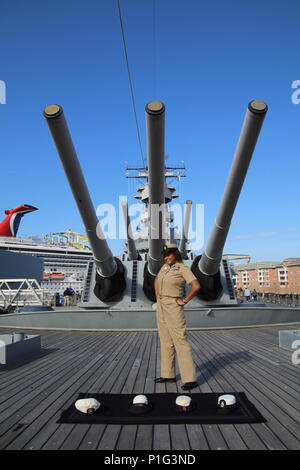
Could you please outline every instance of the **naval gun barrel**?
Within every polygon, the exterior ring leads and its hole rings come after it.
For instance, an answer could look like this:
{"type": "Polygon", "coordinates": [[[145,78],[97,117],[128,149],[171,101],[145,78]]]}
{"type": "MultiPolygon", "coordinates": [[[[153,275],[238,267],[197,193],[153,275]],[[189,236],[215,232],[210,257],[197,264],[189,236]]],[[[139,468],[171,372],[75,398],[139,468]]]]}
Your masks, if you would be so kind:
{"type": "Polygon", "coordinates": [[[252,156],[268,107],[263,101],[254,100],[249,103],[236,149],[218,213],[209,239],[206,247],[198,265],[199,269],[202,274],[211,276],[215,275],[218,271],[222,256],[223,250],[233,214],[241,191],[252,156]]]}
{"type": "Polygon", "coordinates": [[[128,253],[128,259],[131,261],[140,259],[139,258],[138,251],[137,251],[134,240],[130,224],[130,219],[128,213],[128,206],[127,202],[123,201],[121,205],[123,212],[124,221],[126,232],[127,241],[128,253]]]}
{"type": "Polygon", "coordinates": [[[45,107],[44,114],[57,149],[76,202],[79,211],[93,252],[98,274],[105,278],[113,276],[117,270],[117,263],[110,250],[101,228],[100,222],[98,220],[79,162],[64,115],[62,107],[55,105],[45,107]]]}
{"type": "Polygon", "coordinates": [[[146,105],[147,151],[148,149],[148,172],[149,204],[150,228],[149,239],[148,270],[152,276],[156,276],[163,263],[162,256],[162,252],[165,241],[165,179],[164,148],[164,123],[165,107],[163,103],[159,101],[152,101],[146,105]]]}
{"type": "Polygon", "coordinates": [[[179,248],[179,250],[181,254],[183,259],[188,259],[187,252],[187,248],[186,250],[187,245],[189,230],[190,221],[192,205],[192,201],[187,199],[186,203],[184,219],[184,223],[182,231],[180,243],[179,248]]]}

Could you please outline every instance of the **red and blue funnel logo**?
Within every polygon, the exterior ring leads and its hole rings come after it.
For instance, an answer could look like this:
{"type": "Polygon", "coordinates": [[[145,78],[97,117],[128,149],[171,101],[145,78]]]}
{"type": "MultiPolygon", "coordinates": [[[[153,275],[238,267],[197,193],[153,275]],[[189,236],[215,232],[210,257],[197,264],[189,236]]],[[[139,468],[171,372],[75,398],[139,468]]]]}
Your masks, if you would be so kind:
{"type": "Polygon", "coordinates": [[[8,216],[0,223],[0,236],[12,237],[16,237],[17,232],[20,224],[21,219],[25,214],[39,209],[35,207],[27,204],[23,204],[13,209],[5,210],[5,214],[8,216]]]}

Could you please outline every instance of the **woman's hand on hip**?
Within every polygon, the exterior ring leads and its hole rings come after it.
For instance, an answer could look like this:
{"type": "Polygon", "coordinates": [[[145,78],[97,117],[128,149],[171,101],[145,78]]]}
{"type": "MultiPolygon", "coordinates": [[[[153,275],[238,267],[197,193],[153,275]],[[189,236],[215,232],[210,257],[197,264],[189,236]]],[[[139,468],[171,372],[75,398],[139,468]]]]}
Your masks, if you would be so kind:
{"type": "Polygon", "coordinates": [[[187,303],[181,298],[177,298],[176,301],[177,305],[182,306],[183,306],[187,303]]]}

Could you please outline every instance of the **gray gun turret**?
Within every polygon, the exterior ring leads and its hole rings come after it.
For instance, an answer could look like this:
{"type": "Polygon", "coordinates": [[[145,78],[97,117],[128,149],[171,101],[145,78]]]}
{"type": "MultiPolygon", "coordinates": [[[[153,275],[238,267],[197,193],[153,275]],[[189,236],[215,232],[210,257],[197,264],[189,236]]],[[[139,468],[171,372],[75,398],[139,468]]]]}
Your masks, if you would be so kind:
{"type": "MultiPolygon", "coordinates": [[[[175,189],[166,184],[167,175],[164,158],[164,123],[165,107],[161,101],[151,101],[146,107],[147,147],[147,166],[139,176],[147,179],[146,185],[138,190],[138,196],[146,205],[146,210],[141,218],[146,228],[137,229],[135,241],[131,229],[127,203],[122,204],[127,240],[127,250],[120,256],[114,258],[105,239],[90,197],[61,107],[54,104],[45,108],[44,114],[51,132],[86,230],[93,253],[95,262],[89,269],[85,285],[82,306],[86,308],[107,308],[107,303],[111,301],[110,308],[120,311],[124,308],[148,308],[150,302],[155,302],[154,280],[164,262],[162,255],[163,245],[171,239],[167,228],[172,217],[171,213],[166,210],[166,206],[176,195],[172,194],[175,189]]],[[[187,249],[189,224],[191,215],[191,201],[186,201],[185,214],[179,249],[186,264],[191,268],[201,285],[198,297],[193,298],[190,304],[192,309],[202,305],[236,305],[237,301],[235,297],[227,261],[223,256],[223,251],[232,218],[264,119],[268,106],[261,101],[253,101],[249,104],[218,213],[209,239],[202,255],[198,256],[187,249]]]]}
{"type": "Polygon", "coordinates": [[[201,286],[199,297],[203,299],[210,300],[217,298],[222,288],[220,281],[219,269],[223,251],[232,218],[246,175],[251,159],[268,107],[263,101],[255,100],[249,103],[231,167],[218,213],[210,236],[203,254],[195,259],[192,266],[192,270],[200,282],[201,286]]]}
{"type": "Polygon", "coordinates": [[[84,177],[75,150],[64,116],[63,109],[57,105],[50,105],[45,108],[44,114],[53,138],[76,202],[79,211],[92,249],[97,270],[96,275],[96,283],[94,291],[95,295],[104,302],[119,300],[126,286],[124,270],[122,263],[118,258],[113,257],[102,231],[101,225],[96,215],[84,177]]]}

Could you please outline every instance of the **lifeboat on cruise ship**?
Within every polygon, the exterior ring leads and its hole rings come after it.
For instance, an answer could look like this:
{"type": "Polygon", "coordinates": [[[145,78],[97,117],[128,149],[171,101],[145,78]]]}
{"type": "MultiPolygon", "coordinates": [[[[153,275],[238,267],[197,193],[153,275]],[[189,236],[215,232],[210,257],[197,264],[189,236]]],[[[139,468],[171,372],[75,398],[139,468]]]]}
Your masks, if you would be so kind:
{"type": "Polygon", "coordinates": [[[43,280],[55,281],[55,280],[59,281],[64,279],[65,278],[65,274],[60,272],[55,273],[53,272],[45,272],[43,275],[43,280]]]}

